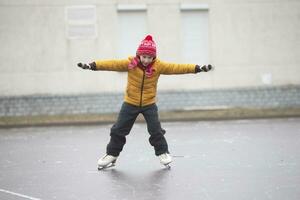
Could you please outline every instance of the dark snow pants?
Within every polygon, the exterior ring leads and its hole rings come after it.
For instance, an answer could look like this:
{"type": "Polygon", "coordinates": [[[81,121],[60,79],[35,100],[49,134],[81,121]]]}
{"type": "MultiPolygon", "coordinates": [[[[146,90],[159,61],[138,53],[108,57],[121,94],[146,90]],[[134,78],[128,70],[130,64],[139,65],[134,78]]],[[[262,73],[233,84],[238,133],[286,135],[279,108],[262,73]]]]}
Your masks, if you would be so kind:
{"type": "Polygon", "coordinates": [[[156,104],[152,104],[147,106],[142,107],[131,105],[125,102],[122,105],[118,118],[116,123],[112,126],[110,136],[111,136],[109,144],[107,146],[107,154],[115,156],[118,156],[122,150],[126,142],[126,137],[130,132],[137,117],[141,113],[144,117],[147,124],[147,128],[150,135],[149,142],[153,146],[155,151],[155,155],[159,155],[164,153],[168,153],[168,147],[167,142],[164,136],[165,132],[161,127],[158,116],[158,110],[156,104]]]}

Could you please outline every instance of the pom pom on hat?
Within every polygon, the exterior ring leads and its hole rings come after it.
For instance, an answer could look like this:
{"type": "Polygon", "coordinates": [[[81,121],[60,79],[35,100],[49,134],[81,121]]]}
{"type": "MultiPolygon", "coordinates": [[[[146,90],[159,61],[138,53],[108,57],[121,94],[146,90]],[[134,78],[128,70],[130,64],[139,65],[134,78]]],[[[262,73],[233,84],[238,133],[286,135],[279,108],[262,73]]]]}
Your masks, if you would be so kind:
{"type": "Polygon", "coordinates": [[[152,40],[153,42],[152,36],[151,35],[147,35],[145,39],[146,40],[152,40]]]}
{"type": "Polygon", "coordinates": [[[147,35],[144,40],[142,40],[136,52],[136,55],[144,55],[142,54],[149,55],[155,57],[156,57],[156,45],[151,35],[147,35]]]}

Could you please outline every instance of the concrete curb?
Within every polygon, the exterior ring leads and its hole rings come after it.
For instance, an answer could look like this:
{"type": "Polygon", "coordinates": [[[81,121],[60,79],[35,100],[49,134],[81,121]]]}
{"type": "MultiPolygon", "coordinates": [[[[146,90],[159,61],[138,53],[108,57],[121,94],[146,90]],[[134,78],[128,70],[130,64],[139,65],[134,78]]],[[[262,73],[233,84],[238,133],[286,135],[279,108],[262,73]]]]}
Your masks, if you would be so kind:
{"type": "MultiPolygon", "coordinates": [[[[161,121],[186,121],[209,120],[227,120],[236,119],[259,118],[273,118],[296,117],[300,117],[300,107],[292,108],[238,108],[216,109],[183,110],[163,111],[159,113],[161,121]]],[[[5,117],[0,117],[0,128],[20,127],[33,126],[45,126],[74,125],[97,124],[105,124],[114,123],[117,117],[117,113],[113,113],[109,114],[92,114],[70,115],[59,115],[37,116],[27,116],[5,117]]],[[[143,122],[144,120],[142,116],[138,116],[137,122],[143,122]]]]}

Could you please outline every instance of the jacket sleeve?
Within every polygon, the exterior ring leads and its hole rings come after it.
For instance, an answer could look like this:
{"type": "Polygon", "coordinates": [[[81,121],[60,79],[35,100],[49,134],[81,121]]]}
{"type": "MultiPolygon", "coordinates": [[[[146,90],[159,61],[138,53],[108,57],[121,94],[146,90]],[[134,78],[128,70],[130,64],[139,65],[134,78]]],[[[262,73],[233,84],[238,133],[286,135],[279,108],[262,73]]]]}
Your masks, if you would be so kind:
{"type": "Polygon", "coordinates": [[[175,74],[180,74],[195,73],[195,64],[182,64],[168,63],[160,61],[159,60],[158,66],[160,74],[164,74],[168,75],[175,74]]]}
{"type": "Polygon", "coordinates": [[[127,59],[123,59],[121,60],[99,60],[95,61],[96,65],[96,69],[95,70],[115,71],[124,72],[124,71],[128,71],[128,65],[130,61],[127,59]]]}

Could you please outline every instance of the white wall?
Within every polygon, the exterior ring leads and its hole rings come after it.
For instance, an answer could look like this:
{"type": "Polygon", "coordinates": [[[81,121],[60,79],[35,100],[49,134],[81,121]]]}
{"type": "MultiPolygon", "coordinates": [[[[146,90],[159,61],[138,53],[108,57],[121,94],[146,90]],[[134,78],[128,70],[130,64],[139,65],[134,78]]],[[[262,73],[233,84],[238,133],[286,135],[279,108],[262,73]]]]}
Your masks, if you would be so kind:
{"type": "Polygon", "coordinates": [[[294,0],[217,0],[212,0],[211,7],[211,30],[211,48],[212,60],[218,68],[214,73],[214,84],[216,87],[223,86],[223,87],[258,86],[264,85],[263,81],[265,76],[265,82],[275,85],[300,84],[300,66],[300,22],[299,18],[300,12],[300,1],[294,0]],[[272,77],[272,80],[268,81],[268,77],[272,77]]]}
{"type": "Polygon", "coordinates": [[[55,94],[68,94],[123,91],[126,83],[126,75],[122,73],[110,72],[98,72],[84,71],[75,67],[77,62],[88,62],[95,59],[114,58],[118,56],[118,38],[120,37],[117,4],[147,4],[147,30],[152,34],[157,42],[159,57],[165,61],[178,62],[183,62],[181,50],[182,35],[180,3],[200,5],[206,4],[209,8],[209,39],[208,43],[209,61],[216,65],[216,71],[206,74],[175,76],[162,76],[159,85],[159,90],[182,89],[194,89],[263,86],[267,84],[277,85],[300,84],[299,72],[300,54],[300,23],[300,2],[296,0],[204,0],[200,1],[174,0],[167,0],[162,3],[158,0],[138,1],[104,0],[72,1],[0,0],[0,95],[55,94]],[[96,5],[97,38],[91,39],[80,39],[74,40],[66,38],[65,6],[78,5],[96,5]]]}

